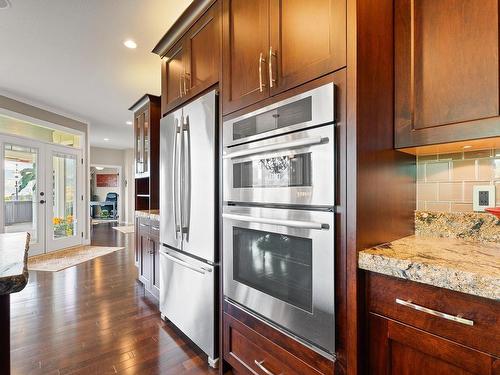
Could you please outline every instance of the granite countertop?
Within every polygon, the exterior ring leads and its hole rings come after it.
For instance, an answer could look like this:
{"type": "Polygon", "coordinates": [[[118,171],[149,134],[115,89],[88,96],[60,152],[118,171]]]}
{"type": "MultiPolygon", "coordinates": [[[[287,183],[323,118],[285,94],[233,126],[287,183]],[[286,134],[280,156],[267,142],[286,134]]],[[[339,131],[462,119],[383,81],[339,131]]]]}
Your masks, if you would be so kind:
{"type": "Polygon", "coordinates": [[[141,217],[148,218],[154,220],[160,220],[160,211],[157,209],[153,210],[136,210],[135,212],[135,216],[137,217],[141,217]]]}
{"type": "Polygon", "coordinates": [[[477,242],[459,239],[447,238],[436,238],[424,236],[413,235],[359,252],[358,266],[362,269],[396,277],[496,300],[500,300],[500,242],[477,242]]]}
{"type": "Polygon", "coordinates": [[[21,291],[26,286],[28,279],[27,261],[30,236],[26,231],[21,233],[16,233],[0,234],[0,295],[15,293],[21,291]]]}

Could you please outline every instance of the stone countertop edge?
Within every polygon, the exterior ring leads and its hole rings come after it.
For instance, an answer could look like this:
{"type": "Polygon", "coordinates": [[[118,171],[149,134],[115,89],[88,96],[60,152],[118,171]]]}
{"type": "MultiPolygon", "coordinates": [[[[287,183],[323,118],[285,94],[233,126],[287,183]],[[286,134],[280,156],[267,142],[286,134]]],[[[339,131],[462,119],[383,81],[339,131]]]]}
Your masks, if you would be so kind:
{"type": "Polygon", "coordinates": [[[28,282],[29,274],[27,266],[30,237],[30,233],[14,233],[10,234],[0,234],[0,252],[3,254],[0,254],[0,295],[5,295],[19,292],[24,289],[28,282]],[[19,246],[19,241],[24,240],[23,244],[19,246]]]}
{"type": "Polygon", "coordinates": [[[494,243],[478,243],[453,239],[441,239],[422,237],[413,235],[391,242],[360,251],[358,258],[358,267],[364,270],[430,285],[498,301],[500,300],[500,244],[494,243]]]}
{"type": "Polygon", "coordinates": [[[160,213],[158,209],[154,209],[156,210],[136,210],[135,212],[135,216],[138,217],[146,218],[154,220],[160,220],[160,213]]]}

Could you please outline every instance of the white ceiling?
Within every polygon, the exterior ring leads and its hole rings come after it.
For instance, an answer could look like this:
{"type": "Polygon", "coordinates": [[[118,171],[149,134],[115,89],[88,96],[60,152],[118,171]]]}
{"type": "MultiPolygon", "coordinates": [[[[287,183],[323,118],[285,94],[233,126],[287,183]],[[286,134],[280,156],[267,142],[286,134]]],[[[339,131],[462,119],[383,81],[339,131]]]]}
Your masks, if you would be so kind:
{"type": "Polygon", "coordinates": [[[11,0],[12,8],[0,11],[0,91],[17,99],[21,98],[32,104],[37,104],[90,123],[90,143],[94,146],[123,149],[133,146],[133,128],[125,122],[133,118],[128,108],[145,93],[160,95],[160,58],[150,52],[160,38],[192,0],[11,0]],[[135,40],[139,46],[134,50],[124,48],[123,41],[129,38],[135,40]],[[108,143],[103,138],[110,138],[108,143]]]}

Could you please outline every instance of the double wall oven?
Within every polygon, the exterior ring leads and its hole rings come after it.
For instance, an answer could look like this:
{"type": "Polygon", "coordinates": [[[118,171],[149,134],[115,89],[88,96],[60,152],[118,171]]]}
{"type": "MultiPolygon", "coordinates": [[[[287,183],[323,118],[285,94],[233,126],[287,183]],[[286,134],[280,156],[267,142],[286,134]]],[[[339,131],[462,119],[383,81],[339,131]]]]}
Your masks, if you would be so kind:
{"type": "Polygon", "coordinates": [[[334,85],[331,83],[223,123],[223,200],[223,237],[224,295],[227,300],[328,357],[334,357],[334,321],[334,229],[335,135],[334,85]]]}

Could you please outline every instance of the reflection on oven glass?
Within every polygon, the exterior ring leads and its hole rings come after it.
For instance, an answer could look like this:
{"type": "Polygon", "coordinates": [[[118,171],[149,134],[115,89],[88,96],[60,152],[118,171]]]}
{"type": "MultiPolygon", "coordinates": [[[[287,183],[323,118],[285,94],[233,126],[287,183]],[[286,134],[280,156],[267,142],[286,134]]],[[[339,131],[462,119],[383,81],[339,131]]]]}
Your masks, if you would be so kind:
{"type": "Polygon", "coordinates": [[[248,161],[233,164],[233,188],[278,187],[298,187],[311,186],[311,153],[304,153],[302,154],[281,156],[248,161]]]}
{"type": "Polygon", "coordinates": [[[235,280],[307,311],[312,312],[312,239],[242,228],[233,227],[233,248],[234,252],[233,263],[233,276],[235,280]]]}

